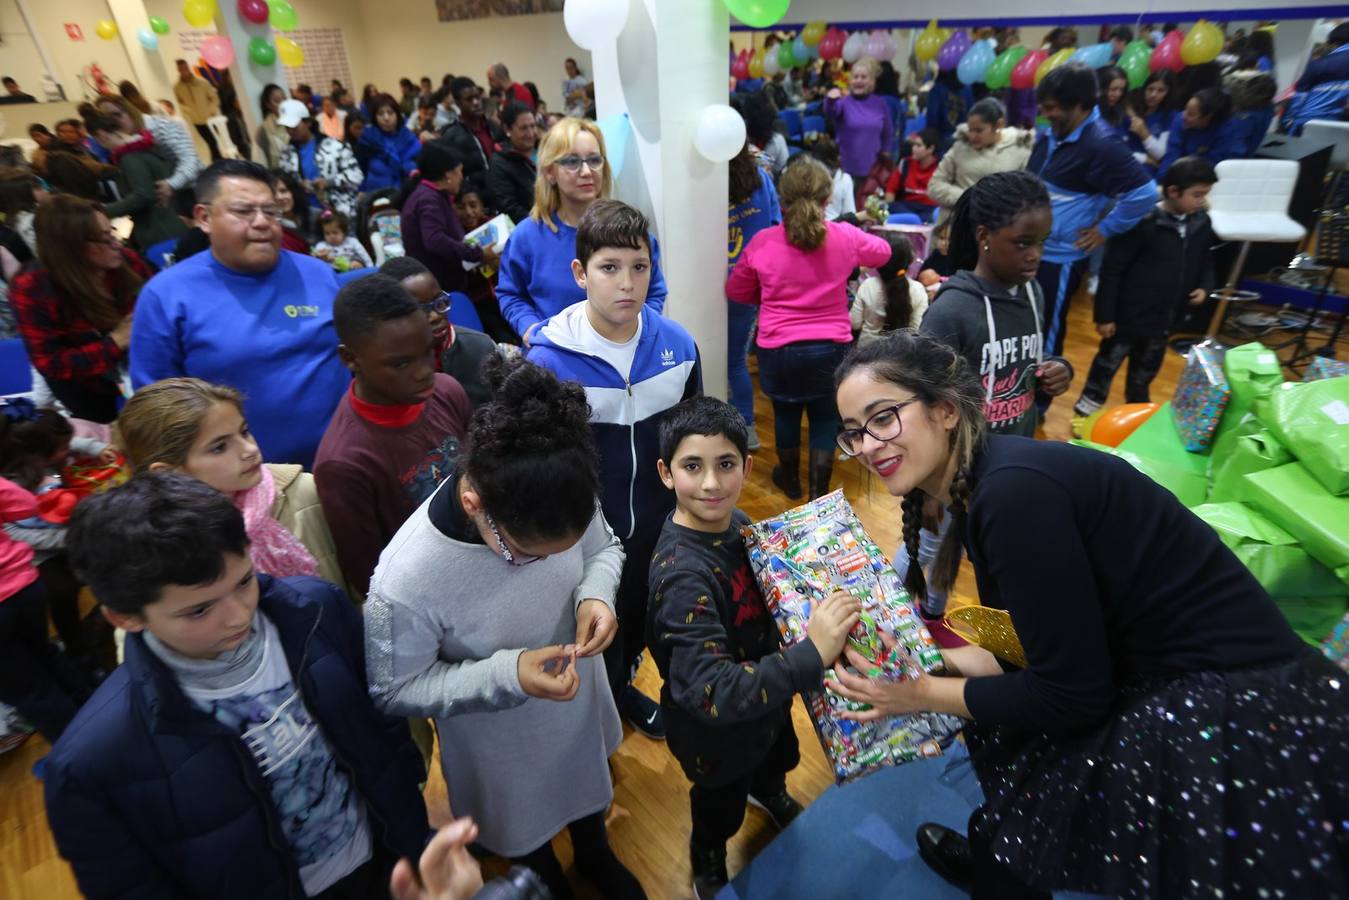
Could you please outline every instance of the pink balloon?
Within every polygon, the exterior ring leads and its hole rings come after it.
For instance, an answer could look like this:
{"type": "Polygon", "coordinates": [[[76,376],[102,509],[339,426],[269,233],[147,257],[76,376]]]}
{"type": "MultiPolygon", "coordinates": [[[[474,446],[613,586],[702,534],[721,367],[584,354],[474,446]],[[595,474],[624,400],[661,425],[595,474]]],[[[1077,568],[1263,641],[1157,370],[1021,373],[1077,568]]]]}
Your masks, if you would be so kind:
{"type": "Polygon", "coordinates": [[[1038,68],[1048,57],[1048,53],[1043,50],[1036,50],[1026,55],[1013,69],[1010,80],[1011,88],[1019,90],[1025,90],[1034,86],[1034,77],[1038,68]]]}
{"type": "Polygon", "coordinates": [[[1149,70],[1155,72],[1165,69],[1178,73],[1185,67],[1181,54],[1183,37],[1181,30],[1177,29],[1169,33],[1154,50],[1149,61],[1149,70]]]}
{"type": "Polygon", "coordinates": [[[238,9],[241,17],[250,22],[257,24],[265,24],[268,20],[270,10],[265,0],[238,0],[238,9]]]}
{"type": "Polygon", "coordinates": [[[818,48],[821,59],[828,60],[841,57],[843,47],[847,39],[845,32],[835,27],[831,27],[820,41],[818,48]]]}
{"type": "Polygon", "coordinates": [[[739,80],[749,78],[749,62],[750,56],[748,50],[742,50],[733,63],[731,69],[732,76],[739,80]]]}
{"type": "Polygon", "coordinates": [[[235,49],[230,39],[225,36],[216,35],[208,38],[203,42],[200,51],[202,59],[213,68],[226,69],[232,64],[235,58],[235,49]]]}
{"type": "Polygon", "coordinates": [[[867,39],[863,51],[863,56],[879,59],[884,55],[886,48],[886,38],[884,33],[880,31],[874,31],[867,39]]]}

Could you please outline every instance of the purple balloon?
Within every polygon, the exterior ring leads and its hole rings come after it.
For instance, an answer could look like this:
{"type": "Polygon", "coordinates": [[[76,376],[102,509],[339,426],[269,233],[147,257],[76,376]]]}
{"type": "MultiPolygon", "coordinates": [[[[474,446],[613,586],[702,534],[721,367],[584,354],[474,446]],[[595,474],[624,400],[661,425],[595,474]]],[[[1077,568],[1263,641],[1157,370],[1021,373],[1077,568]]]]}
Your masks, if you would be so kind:
{"type": "Polygon", "coordinates": [[[966,30],[960,29],[955,31],[943,46],[937,56],[938,68],[943,71],[953,70],[957,68],[961,59],[971,47],[971,40],[969,34],[966,30]]]}

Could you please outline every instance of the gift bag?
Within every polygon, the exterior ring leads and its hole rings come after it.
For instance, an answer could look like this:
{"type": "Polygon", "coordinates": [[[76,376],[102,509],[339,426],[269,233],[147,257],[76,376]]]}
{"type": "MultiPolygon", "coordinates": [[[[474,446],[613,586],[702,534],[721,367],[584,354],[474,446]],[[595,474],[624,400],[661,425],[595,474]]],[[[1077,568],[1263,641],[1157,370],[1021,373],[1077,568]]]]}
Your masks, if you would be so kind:
{"type": "Polygon", "coordinates": [[[1226,350],[1223,362],[1224,372],[1230,388],[1230,396],[1213,441],[1215,461],[1220,449],[1224,449],[1224,438],[1239,427],[1256,402],[1268,396],[1284,382],[1281,363],[1275,353],[1259,343],[1250,343],[1226,350]]]}
{"type": "MultiPolygon", "coordinates": [[[[743,529],[749,560],[786,646],[806,639],[806,628],[813,606],[837,590],[847,591],[862,600],[862,619],[849,638],[849,645],[865,657],[879,661],[870,675],[896,681],[942,668],[941,652],[917,613],[895,570],[865,531],[840,490],[743,529]],[[894,639],[899,649],[887,653],[879,635],[882,631],[894,639]]],[[[806,694],[806,704],[824,749],[840,782],[880,767],[941,755],[962,726],[960,718],[932,713],[897,716],[864,724],[841,718],[840,713],[863,708],[826,689],[806,694]]]]}
{"type": "Polygon", "coordinates": [[[1292,462],[1294,456],[1252,415],[1248,414],[1237,428],[1224,434],[1215,448],[1213,456],[1213,466],[1208,498],[1210,503],[1244,501],[1248,500],[1248,485],[1244,478],[1247,474],[1292,462]]]}
{"type": "Polygon", "coordinates": [[[1226,546],[1236,555],[1270,594],[1276,597],[1321,598],[1341,598],[1349,593],[1349,588],[1303,549],[1292,535],[1246,504],[1234,502],[1204,504],[1194,507],[1192,511],[1212,527],[1226,546]]]}
{"type": "Polygon", "coordinates": [[[1292,535],[1311,556],[1333,571],[1337,578],[1349,585],[1349,498],[1332,495],[1299,463],[1290,463],[1244,476],[1250,486],[1250,505],[1292,535]]]}
{"type": "Polygon", "coordinates": [[[1316,356],[1311,359],[1304,372],[1302,380],[1304,383],[1334,378],[1349,376],[1349,362],[1320,356],[1316,356]]]}
{"type": "MultiPolygon", "coordinates": [[[[1260,415],[1273,434],[1326,489],[1336,495],[1349,495],[1349,378],[1336,378],[1309,383],[1285,385],[1285,389],[1276,391],[1260,407],[1260,415]]],[[[1349,532],[1349,522],[1345,522],[1345,531],[1349,532]]]]}
{"type": "Polygon", "coordinates": [[[1175,424],[1186,450],[1193,452],[1204,452],[1209,448],[1231,395],[1231,389],[1223,369],[1220,352],[1201,345],[1194,345],[1191,349],[1172,401],[1172,407],[1175,424]]]}

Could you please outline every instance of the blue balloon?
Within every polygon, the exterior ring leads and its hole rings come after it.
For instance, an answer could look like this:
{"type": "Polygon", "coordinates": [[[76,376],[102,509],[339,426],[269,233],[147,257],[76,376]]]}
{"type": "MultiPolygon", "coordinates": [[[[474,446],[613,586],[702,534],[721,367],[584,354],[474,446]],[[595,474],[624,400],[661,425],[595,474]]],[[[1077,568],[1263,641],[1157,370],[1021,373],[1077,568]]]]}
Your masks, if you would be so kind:
{"type": "Polygon", "coordinates": [[[993,49],[987,42],[979,41],[973,44],[960,60],[957,67],[957,75],[960,81],[968,86],[984,80],[986,72],[994,60],[996,55],[993,49]]]}
{"type": "Polygon", "coordinates": [[[159,43],[158,35],[150,28],[140,28],[137,33],[138,41],[145,50],[150,51],[154,51],[158,49],[159,43]]]}
{"type": "Polygon", "coordinates": [[[798,35],[793,44],[792,49],[793,57],[799,61],[810,61],[818,58],[818,47],[809,45],[804,40],[804,36],[798,35]]]}
{"type": "Polygon", "coordinates": [[[1105,42],[1078,48],[1069,59],[1069,63],[1074,62],[1081,63],[1089,68],[1096,69],[1110,64],[1112,55],[1112,47],[1110,42],[1105,42]]]}

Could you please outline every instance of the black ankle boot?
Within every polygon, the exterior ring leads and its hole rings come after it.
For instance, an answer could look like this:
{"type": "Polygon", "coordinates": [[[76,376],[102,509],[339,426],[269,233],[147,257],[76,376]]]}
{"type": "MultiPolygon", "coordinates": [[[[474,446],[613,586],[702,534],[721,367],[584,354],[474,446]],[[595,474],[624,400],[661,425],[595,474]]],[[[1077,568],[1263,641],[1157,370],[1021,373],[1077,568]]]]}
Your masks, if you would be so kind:
{"type": "Polygon", "coordinates": [[[811,449],[809,456],[809,498],[813,500],[829,492],[829,486],[832,475],[834,450],[821,450],[811,449]]]}
{"type": "Polygon", "coordinates": [[[800,448],[778,449],[779,464],[773,468],[771,475],[772,482],[790,499],[796,500],[802,498],[802,490],[800,480],[800,448]]]}
{"type": "Polygon", "coordinates": [[[968,839],[954,830],[935,823],[923,823],[918,829],[916,839],[920,856],[926,864],[950,883],[959,888],[968,890],[972,880],[973,870],[973,859],[968,839]]]}

